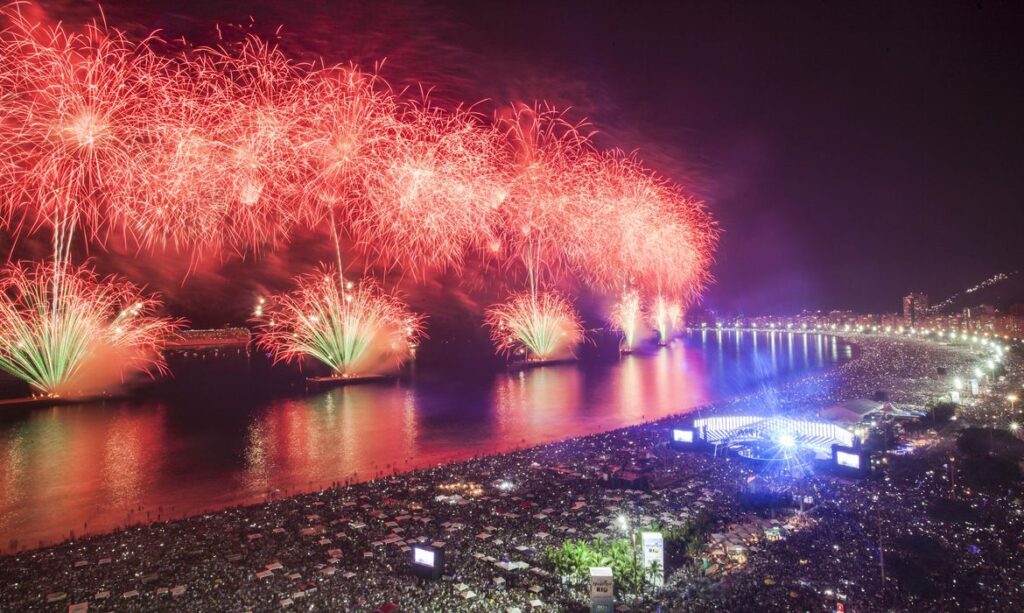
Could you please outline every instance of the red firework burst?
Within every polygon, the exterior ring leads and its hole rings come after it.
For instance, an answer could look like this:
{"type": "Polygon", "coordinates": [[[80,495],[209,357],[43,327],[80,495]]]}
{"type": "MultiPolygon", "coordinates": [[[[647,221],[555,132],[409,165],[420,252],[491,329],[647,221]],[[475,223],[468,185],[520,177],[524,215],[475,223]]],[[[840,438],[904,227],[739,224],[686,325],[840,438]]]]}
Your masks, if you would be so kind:
{"type": "Polygon", "coordinates": [[[8,183],[15,188],[6,195],[5,204],[28,220],[32,228],[46,223],[65,232],[68,224],[85,223],[98,238],[131,193],[126,188],[139,170],[137,153],[149,142],[149,129],[155,108],[152,102],[166,61],[154,55],[147,40],[137,43],[99,23],[89,24],[81,34],[68,33],[60,26],[42,26],[29,21],[15,5],[3,12],[10,25],[0,36],[0,62],[9,87],[3,96],[6,116],[3,126],[6,150],[11,156],[8,183]]]}
{"type": "Polygon", "coordinates": [[[331,214],[349,222],[356,217],[363,202],[364,182],[374,170],[383,153],[396,138],[399,127],[397,116],[397,101],[387,85],[375,75],[362,73],[352,68],[336,67],[315,72],[306,82],[304,107],[308,113],[303,122],[304,163],[308,167],[310,180],[303,209],[312,224],[331,214]]]}
{"type": "Polygon", "coordinates": [[[499,127],[504,129],[506,152],[504,163],[508,165],[509,192],[501,209],[501,235],[503,246],[511,256],[521,262],[528,275],[531,287],[535,290],[544,284],[542,277],[549,276],[565,261],[569,241],[567,235],[587,210],[585,157],[592,149],[584,124],[571,124],[561,112],[547,106],[533,107],[518,105],[500,118],[499,127]]]}
{"type": "Polygon", "coordinates": [[[302,156],[304,148],[302,124],[305,97],[303,93],[309,68],[292,63],[280,50],[250,36],[235,49],[202,48],[193,60],[199,81],[209,83],[202,89],[208,96],[202,103],[214,106],[211,124],[205,127],[213,146],[213,171],[209,178],[216,181],[220,197],[211,205],[215,207],[214,217],[224,231],[226,244],[241,252],[258,250],[264,246],[276,246],[285,241],[293,225],[300,219],[308,177],[302,156]]]}
{"type": "Polygon", "coordinates": [[[354,225],[355,232],[386,265],[397,265],[416,274],[432,269],[453,268],[461,263],[468,249],[483,247],[491,240],[496,211],[505,199],[506,189],[500,167],[496,163],[497,135],[481,123],[475,114],[460,109],[450,112],[428,105],[406,106],[400,118],[395,135],[380,149],[376,168],[366,176],[365,203],[357,212],[354,225]]]}
{"type": "MultiPolygon", "coordinates": [[[[522,329],[544,347],[552,320],[568,334],[579,324],[570,306],[547,291],[567,270],[598,290],[630,295],[628,313],[638,312],[636,293],[686,305],[707,282],[718,230],[701,204],[687,197],[680,186],[651,172],[634,156],[595,150],[584,123],[574,123],[553,107],[515,105],[489,124],[464,107],[448,111],[430,104],[404,101],[376,76],[353,68],[296,63],[272,45],[250,36],[237,44],[156,54],[152,38],[136,43],[102,24],[88,25],[80,35],[32,23],[14,4],[2,14],[10,24],[0,35],[0,200],[5,219],[18,220],[17,229],[52,226],[56,259],[66,263],[74,229],[83,224],[101,243],[115,226],[143,248],[245,254],[285,244],[299,223],[321,228],[326,218],[341,268],[340,232],[349,232],[372,263],[425,277],[430,271],[461,268],[471,253],[498,255],[527,275],[529,301],[514,295],[504,316],[492,311],[492,323],[526,321],[522,329]]],[[[515,342],[535,344],[507,334],[497,342],[506,351],[515,342]]]]}

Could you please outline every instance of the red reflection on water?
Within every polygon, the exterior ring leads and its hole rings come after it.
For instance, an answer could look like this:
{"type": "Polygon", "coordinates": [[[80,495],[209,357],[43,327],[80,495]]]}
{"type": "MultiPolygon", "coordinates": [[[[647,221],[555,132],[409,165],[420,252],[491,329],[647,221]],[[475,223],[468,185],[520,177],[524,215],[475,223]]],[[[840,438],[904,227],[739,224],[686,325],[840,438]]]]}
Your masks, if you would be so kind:
{"type": "Polygon", "coordinates": [[[653,356],[625,356],[613,371],[585,371],[572,366],[547,367],[522,372],[502,378],[496,387],[495,404],[501,429],[492,444],[503,451],[520,446],[599,432],[665,416],[706,402],[710,396],[703,377],[688,375],[689,365],[697,356],[686,351],[664,348],[653,356]]]}
{"type": "Polygon", "coordinates": [[[57,407],[33,413],[16,427],[0,431],[0,531],[4,550],[11,549],[10,539],[18,539],[22,545],[37,545],[39,539],[52,540],[69,535],[72,530],[78,535],[95,530],[108,530],[129,520],[129,511],[142,505],[155,475],[159,475],[164,443],[163,407],[122,406],[57,407]]]}
{"type": "Polygon", "coordinates": [[[316,397],[290,400],[273,405],[251,424],[247,433],[243,485],[250,494],[264,494],[298,488],[310,489],[346,479],[367,478],[401,467],[405,460],[416,455],[416,412],[410,391],[403,387],[365,386],[340,388],[316,397]]]}
{"type": "Polygon", "coordinates": [[[420,398],[412,389],[401,386],[370,386],[341,388],[317,397],[289,400],[272,405],[247,427],[242,483],[247,499],[328,485],[335,481],[363,479],[489,453],[498,453],[527,446],[601,431],[657,417],[706,401],[708,395],[701,379],[681,376],[687,368],[685,352],[664,351],[651,358],[626,358],[621,364],[589,374],[573,365],[536,368],[498,376],[490,391],[477,401],[463,401],[457,397],[443,399],[442,406],[428,407],[433,398],[420,398]]]}
{"type": "MultiPolygon", "coordinates": [[[[448,388],[437,384],[380,384],[340,388],[322,394],[269,402],[265,405],[223,408],[213,399],[199,407],[169,407],[140,403],[56,408],[28,413],[24,418],[0,425],[0,549],[10,551],[10,539],[18,538],[22,547],[66,537],[70,530],[106,531],[116,526],[195,513],[327,486],[333,482],[360,479],[604,431],[684,411],[712,400],[708,378],[719,372],[722,356],[676,345],[649,355],[626,356],[614,364],[549,366],[502,374],[474,386],[448,388]]],[[[773,336],[771,360],[776,360],[773,336]]]]}

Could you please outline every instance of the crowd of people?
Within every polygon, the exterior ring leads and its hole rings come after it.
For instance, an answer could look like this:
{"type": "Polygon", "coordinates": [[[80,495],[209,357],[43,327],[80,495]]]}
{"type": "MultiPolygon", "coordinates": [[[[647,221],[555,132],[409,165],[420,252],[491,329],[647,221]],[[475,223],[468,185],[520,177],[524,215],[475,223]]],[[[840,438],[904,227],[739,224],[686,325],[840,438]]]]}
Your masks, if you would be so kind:
{"type": "MultiPolygon", "coordinates": [[[[947,468],[957,453],[950,434],[930,432],[937,442],[916,452],[888,455],[870,477],[858,481],[815,474],[795,479],[761,473],[758,465],[733,457],[674,452],[666,445],[672,419],[477,459],[180,520],[151,524],[0,558],[0,610],[265,611],[292,608],[331,611],[473,611],[588,610],[588,585],[559,576],[546,564],[544,552],[566,541],[629,537],[647,525],[668,531],[698,514],[711,516],[716,530],[750,519],[755,512],[740,507],[737,494],[755,474],[775,487],[814,499],[809,508],[776,511],[805,514],[800,530],[751,547],[745,561],[726,573],[708,574],[709,554],[679,551],[666,559],[664,585],[636,595],[618,593],[618,602],[632,610],[820,610],[840,600],[856,611],[919,608],[1014,610],[1023,606],[1024,555],[1019,544],[1022,525],[1019,487],[980,492],[947,468]],[[420,543],[444,550],[443,576],[435,580],[417,578],[411,571],[411,548],[420,543]],[[626,489],[615,477],[629,471],[650,476],[644,488],[626,489]]],[[[867,337],[855,340],[858,355],[838,367],[791,380],[703,411],[774,411],[809,415],[821,407],[886,390],[894,403],[921,407],[947,393],[950,375],[970,370],[980,357],[977,348],[901,338],[867,337]]],[[[964,424],[999,398],[998,386],[1020,385],[1020,365],[1008,359],[1005,382],[994,381],[960,413],[964,424]]]]}
{"type": "MultiPolygon", "coordinates": [[[[963,466],[963,454],[955,443],[965,427],[997,427],[1008,433],[1017,417],[1006,397],[1020,390],[1024,375],[1020,359],[1005,359],[1000,375],[983,373],[979,395],[966,394],[953,423],[903,439],[912,442],[883,455],[869,479],[849,480],[817,476],[799,484],[816,501],[808,528],[793,533],[786,538],[763,543],[740,570],[718,583],[692,582],[690,589],[673,591],[663,602],[668,610],[747,610],[754,601],[763,610],[812,610],[842,602],[847,610],[911,610],[915,609],[1001,611],[1019,610],[1024,602],[1024,543],[1020,536],[1024,524],[1020,482],[1004,487],[976,488],[963,466]]],[[[796,410],[808,406],[822,406],[883,391],[900,407],[922,410],[937,402],[949,401],[957,379],[969,380],[991,358],[990,350],[972,345],[875,336],[855,338],[860,356],[827,372],[783,385],[770,393],[780,410],[796,410]]]]}

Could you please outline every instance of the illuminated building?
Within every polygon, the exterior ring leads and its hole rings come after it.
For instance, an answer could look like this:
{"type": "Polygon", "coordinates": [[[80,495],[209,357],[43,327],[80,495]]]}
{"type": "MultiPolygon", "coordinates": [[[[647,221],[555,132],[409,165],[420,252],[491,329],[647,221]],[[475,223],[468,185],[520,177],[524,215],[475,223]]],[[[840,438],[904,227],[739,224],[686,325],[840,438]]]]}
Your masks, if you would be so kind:
{"type": "Polygon", "coordinates": [[[917,323],[918,318],[922,316],[928,309],[928,294],[912,292],[903,298],[903,318],[905,323],[912,325],[917,323]]]}

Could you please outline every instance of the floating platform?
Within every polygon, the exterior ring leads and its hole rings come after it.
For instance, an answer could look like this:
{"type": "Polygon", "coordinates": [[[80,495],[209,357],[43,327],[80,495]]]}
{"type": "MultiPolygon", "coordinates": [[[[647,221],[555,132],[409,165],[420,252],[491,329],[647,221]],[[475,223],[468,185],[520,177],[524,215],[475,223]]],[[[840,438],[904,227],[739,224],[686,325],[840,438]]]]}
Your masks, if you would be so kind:
{"type": "Polygon", "coordinates": [[[63,404],[67,402],[65,399],[58,397],[23,397],[19,398],[13,398],[0,400],[0,408],[9,408],[13,409],[24,408],[33,408],[63,404]]]}
{"type": "Polygon", "coordinates": [[[372,374],[365,375],[342,376],[308,377],[306,380],[308,386],[319,388],[352,385],[393,380],[396,375],[372,374]]]}
{"type": "Polygon", "coordinates": [[[525,370],[537,367],[573,364],[578,362],[578,358],[558,358],[560,359],[536,360],[532,360],[510,363],[508,368],[513,371],[525,370]]]}
{"type": "Polygon", "coordinates": [[[123,395],[93,394],[94,395],[75,396],[34,396],[4,399],[0,399],[0,409],[38,408],[97,402],[101,401],[118,399],[123,397],[123,395]]]}

